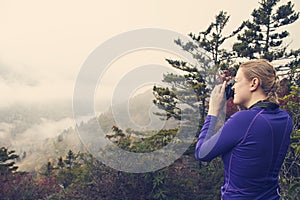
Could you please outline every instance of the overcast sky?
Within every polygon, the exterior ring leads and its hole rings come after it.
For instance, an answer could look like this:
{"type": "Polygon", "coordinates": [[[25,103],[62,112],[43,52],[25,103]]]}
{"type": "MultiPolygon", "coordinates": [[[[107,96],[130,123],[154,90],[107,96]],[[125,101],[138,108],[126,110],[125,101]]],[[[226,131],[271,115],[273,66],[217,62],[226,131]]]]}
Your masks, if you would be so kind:
{"type": "MultiPolygon", "coordinates": [[[[238,27],[243,20],[249,19],[253,9],[258,7],[258,0],[212,0],[208,1],[200,0],[188,0],[184,1],[164,0],[90,0],[86,1],[72,0],[52,0],[44,1],[40,0],[12,1],[0,0],[0,23],[1,27],[0,38],[0,88],[1,94],[0,107],[12,105],[18,103],[51,102],[65,100],[71,100],[73,92],[74,82],[82,64],[92,51],[99,45],[114,36],[127,31],[143,28],[157,28],[173,30],[185,35],[191,32],[195,33],[205,30],[218,12],[224,10],[231,16],[230,21],[226,30],[229,32],[238,27]]],[[[300,21],[292,25],[288,27],[293,39],[292,47],[300,48],[300,21]]],[[[300,10],[300,2],[294,1],[296,10],[300,10]]]]}

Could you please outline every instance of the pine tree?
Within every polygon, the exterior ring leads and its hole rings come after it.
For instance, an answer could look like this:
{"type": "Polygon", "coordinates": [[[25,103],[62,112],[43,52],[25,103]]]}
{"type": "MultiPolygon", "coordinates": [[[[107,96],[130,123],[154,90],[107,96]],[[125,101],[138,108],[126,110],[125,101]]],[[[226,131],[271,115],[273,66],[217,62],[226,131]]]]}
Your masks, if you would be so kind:
{"type": "Polygon", "coordinates": [[[49,161],[48,161],[46,166],[46,170],[44,174],[43,175],[47,176],[51,176],[54,168],[51,162],[49,161]]]}
{"type": "Polygon", "coordinates": [[[223,35],[224,29],[229,21],[230,17],[225,11],[220,11],[218,15],[215,16],[215,21],[210,24],[206,30],[201,32],[200,31],[198,35],[191,33],[188,35],[199,45],[197,46],[204,49],[209,53],[211,58],[212,58],[214,65],[219,67],[219,68],[231,65],[233,64],[233,60],[234,56],[233,52],[229,51],[228,49],[222,48],[222,46],[226,41],[234,36],[238,33],[244,28],[245,24],[246,23],[242,23],[240,27],[239,27],[234,31],[230,34],[226,36],[223,35]]]}
{"type": "Polygon", "coordinates": [[[1,147],[0,150],[0,175],[4,175],[5,176],[14,173],[18,168],[19,167],[15,166],[15,160],[20,157],[17,154],[16,155],[14,150],[9,151],[6,147],[1,147]]]}
{"type": "Polygon", "coordinates": [[[66,165],[66,168],[71,169],[75,163],[76,156],[73,152],[72,150],[69,150],[66,156],[66,159],[64,161],[66,165]]]}
{"type": "Polygon", "coordinates": [[[296,13],[293,9],[294,5],[290,2],[284,5],[277,6],[280,0],[261,0],[259,9],[254,9],[251,15],[252,17],[252,21],[249,20],[244,22],[246,28],[243,33],[244,34],[239,34],[237,38],[240,42],[236,42],[233,46],[233,49],[239,57],[245,57],[250,59],[257,58],[263,58],[271,61],[283,58],[288,45],[283,42],[289,36],[289,32],[286,30],[282,30],[282,27],[286,26],[295,22],[299,18],[299,13],[296,13]]]}
{"type": "Polygon", "coordinates": [[[58,158],[58,161],[57,165],[59,169],[60,169],[64,168],[65,164],[63,161],[63,158],[61,156],[58,158]]]}
{"type": "Polygon", "coordinates": [[[215,21],[211,23],[207,29],[197,35],[190,33],[189,36],[191,37],[192,41],[185,43],[179,39],[175,40],[175,43],[180,46],[183,50],[188,52],[192,55],[196,62],[196,64],[189,63],[182,61],[167,59],[165,60],[174,68],[181,71],[183,75],[168,74],[164,75],[163,81],[171,86],[169,87],[162,87],[154,86],[153,90],[155,98],[154,103],[165,113],[156,113],[165,117],[168,119],[172,117],[178,120],[182,120],[182,115],[185,119],[189,119],[188,115],[193,116],[190,120],[195,120],[195,124],[201,125],[205,118],[207,106],[206,101],[210,90],[216,82],[216,76],[219,70],[227,70],[232,63],[234,54],[226,49],[222,48],[223,43],[235,35],[243,28],[244,24],[227,36],[223,36],[223,32],[229,20],[229,17],[226,12],[222,11],[215,17],[215,21]],[[190,109],[183,112],[188,114],[183,114],[182,109],[178,106],[181,104],[189,105],[190,109]],[[195,116],[199,116],[196,119],[195,116]]]}

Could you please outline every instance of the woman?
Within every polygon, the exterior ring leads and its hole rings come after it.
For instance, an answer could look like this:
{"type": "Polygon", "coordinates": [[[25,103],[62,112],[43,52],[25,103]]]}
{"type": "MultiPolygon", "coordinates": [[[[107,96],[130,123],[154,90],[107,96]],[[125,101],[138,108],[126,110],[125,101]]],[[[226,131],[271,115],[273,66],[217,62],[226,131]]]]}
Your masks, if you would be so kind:
{"type": "Polygon", "coordinates": [[[261,59],[247,62],[241,64],[235,78],[235,83],[232,89],[234,92],[234,104],[247,109],[239,111],[231,116],[219,130],[216,130],[217,118],[224,104],[224,92],[226,83],[216,86],[212,92],[209,105],[208,115],[202,129],[197,142],[195,154],[196,158],[201,161],[209,161],[216,157],[221,155],[224,165],[224,183],[221,189],[222,199],[239,200],[248,199],[252,200],[257,199],[267,200],[272,199],[280,199],[279,190],[278,175],[289,145],[290,135],[292,131],[292,122],[290,117],[287,112],[280,109],[278,105],[276,90],[278,86],[278,80],[274,67],[265,60],[261,59]]]}

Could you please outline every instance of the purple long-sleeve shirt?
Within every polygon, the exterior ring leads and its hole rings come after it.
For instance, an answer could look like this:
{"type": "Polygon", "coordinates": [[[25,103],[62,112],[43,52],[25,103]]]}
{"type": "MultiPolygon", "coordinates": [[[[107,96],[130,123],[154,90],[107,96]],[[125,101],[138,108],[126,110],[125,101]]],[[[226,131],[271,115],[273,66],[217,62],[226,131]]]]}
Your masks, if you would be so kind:
{"type": "Polygon", "coordinates": [[[273,110],[258,108],[251,108],[253,109],[240,111],[231,116],[225,123],[220,130],[216,131],[217,118],[213,116],[208,115],[200,134],[196,147],[195,155],[197,160],[204,161],[209,161],[216,157],[221,155],[224,165],[224,183],[221,189],[222,199],[238,200],[249,199],[262,199],[266,200],[273,199],[279,199],[279,193],[278,174],[285,157],[290,141],[290,135],[292,131],[292,121],[287,112],[278,108],[273,110]]]}

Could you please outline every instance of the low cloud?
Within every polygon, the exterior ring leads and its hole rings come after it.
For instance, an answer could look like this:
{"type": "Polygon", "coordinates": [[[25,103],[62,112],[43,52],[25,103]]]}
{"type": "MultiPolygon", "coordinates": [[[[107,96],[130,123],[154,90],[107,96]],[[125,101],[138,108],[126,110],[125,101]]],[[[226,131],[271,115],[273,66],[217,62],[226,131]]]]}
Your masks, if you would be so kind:
{"type": "Polygon", "coordinates": [[[49,71],[40,69],[33,69],[33,67],[27,67],[16,65],[10,66],[0,63],[0,87],[1,95],[0,108],[6,108],[12,106],[16,104],[22,105],[35,104],[52,104],[64,101],[68,101],[72,104],[72,97],[74,81],[70,79],[64,77],[58,73],[56,74],[52,72],[52,75],[49,71]]]}
{"type": "Polygon", "coordinates": [[[33,170],[37,170],[51,158],[55,159],[59,155],[64,155],[66,151],[70,149],[74,146],[75,151],[80,147],[79,144],[80,142],[73,128],[74,126],[74,120],[70,118],[64,118],[56,121],[48,119],[43,118],[41,123],[32,125],[24,131],[19,133],[12,134],[13,130],[17,128],[15,123],[0,123],[0,145],[7,147],[11,150],[15,150],[18,155],[20,155],[21,163],[17,163],[21,170],[29,171],[33,170]],[[57,150],[58,140],[59,136],[65,131],[72,130],[71,132],[63,137],[68,137],[61,148],[62,149],[57,150]]]}
{"type": "Polygon", "coordinates": [[[23,132],[17,133],[12,134],[12,130],[17,128],[15,122],[11,123],[0,123],[0,137],[2,145],[7,145],[16,150],[21,151],[25,151],[30,149],[31,147],[38,146],[45,140],[55,138],[64,131],[64,130],[74,126],[74,120],[70,118],[66,118],[56,121],[48,119],[42,119],[42,123],[32,125],[23,132]]]}

